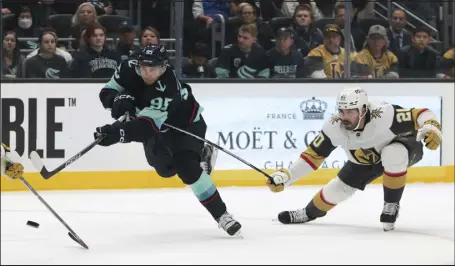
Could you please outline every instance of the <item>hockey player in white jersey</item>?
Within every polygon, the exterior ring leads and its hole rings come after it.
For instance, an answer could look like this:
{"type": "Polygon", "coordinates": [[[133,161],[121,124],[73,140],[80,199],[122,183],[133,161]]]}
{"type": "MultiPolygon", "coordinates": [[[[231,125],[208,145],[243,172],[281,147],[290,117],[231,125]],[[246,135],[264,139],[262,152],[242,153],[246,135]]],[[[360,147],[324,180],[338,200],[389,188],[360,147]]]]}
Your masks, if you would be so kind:
{"type": "Polygon", "coordinates": [[[6,145],[2,143],[1,146],[1,154],[0,158],[1,162],[1,176],[4,176],[10,179],[16,179],[22,176],[24,172],[24,168],[22,164],[20,162],[20,157],[18,153],[16,151],[12,150],[6,145]]]}
{"type": "Polygon", "coordinates": [[[393,230],[399,211],[400,203],[406,182],[407,168],[421,160],[423,155],[423,141],[428,149],[435,150],[439,147],[442,138],[441,127],[433,112],[426,108],[404,108],[400,106],[386,103],[369,103],[366,92],[361,88],[356,87],[343,90],[337,98],[338,115],[334,115],[330,120],[325,122],[321,132],[300,156],[290,169],[282,169],[272,175],[273,181],[267,180],[267,184],[273,192],[281,192],[286,187],[317,169],[337,146],[341,146],[345,151],[349,160],[340,171],[337,176],[324,186],[304,208],[293,211],[282,211],[277,217],[282,224],[305,223],[324,216],[336,205],[351,197],[357,190],[364,190],[365,186],[383,174],[384,205],[380,219],[385,231],[393,230]]]}

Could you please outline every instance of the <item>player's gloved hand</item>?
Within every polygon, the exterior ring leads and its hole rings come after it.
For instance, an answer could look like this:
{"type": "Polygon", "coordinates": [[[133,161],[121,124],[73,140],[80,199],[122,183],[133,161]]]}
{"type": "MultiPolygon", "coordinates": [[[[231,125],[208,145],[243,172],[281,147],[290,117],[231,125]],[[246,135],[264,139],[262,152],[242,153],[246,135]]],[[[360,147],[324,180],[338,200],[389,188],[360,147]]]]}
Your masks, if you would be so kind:
{"type": "Polygon", "coordinates": [[[285,169],[280,169],[280,170],[272,174],[271,176],[273,180],[267,179],[267,185],[272,192],[280,192],[284,190],[285,183],[290,180],[290,173],[285,169]]]}
{"type": "Polygon", "coordinates": [[[119,94],[114,98],[111,111],[111,116],[115,119],[117,119],[123,115],[127,112],[131,115],[134,115],[136,112],[135,99],[133,96],[126,94],[119,94]]]}
{"type": "Polygon", "coordinates": [[[19,154],[15,151],[14,150],[10,150],[7,146],[2,144],[1,159],[1,174],[6,177],[10,179],[16,179],[22,176],[24,172],[24,168],[22,164],[20,162],[20,158],[19,154]]]}
{"type": "Polygon", "coordinates": [[[437,121],[433,120],[427,120],[418,131],[416,139],[419,141],[424,140],[425,144],[426,147],[431,150],[436,150],[440,145],[442,137],[441,128],[440,124],[437,121]]]}
{"type": "Polygon", "coordinates": [[[118,121],[113,124],[108,124],[101,127],[97,127],[95,134],[94,132],[94,137],[96,140],[99,136],[104,135],[104,137],[100,143],[98,144],[101,146],[110,146],[119,142],[124,143],[126,143],[131,142],[127,140],[127,138],[125,132],[123,128],[123,123],[119,121],[118,121]]]}

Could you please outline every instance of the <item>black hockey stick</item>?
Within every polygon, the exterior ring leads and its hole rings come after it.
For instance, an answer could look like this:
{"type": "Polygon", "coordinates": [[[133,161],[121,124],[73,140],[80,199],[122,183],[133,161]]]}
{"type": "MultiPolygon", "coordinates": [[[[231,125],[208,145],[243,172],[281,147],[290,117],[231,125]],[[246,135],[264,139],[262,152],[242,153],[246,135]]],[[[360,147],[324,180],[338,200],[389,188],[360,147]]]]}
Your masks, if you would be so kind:
{"type": "Polygon", "coordinates": [[[58,214],[50,207],[47,203],[36,191],[23,177],[19,177],[19,178],[26,187],[39,199],[54,216],[69,230],[68,234],[70,238],[79,244],[83,247],[87,249],[89,249],[89,248],[81,238],[74,232],[58,214]]]}
{"type": "MultiPolygon", "coordinates": [[[[50,172],[44,165],[42,159],[36,151],[32,151],[29,156],[32,163],[36,169],[40,171],[39,173],[43,178],[48,179],[55,175],[77,160],[96,146],[104,139],[104,135],[100,135],[99,137],[95,139],[95,140],[82,150],[65,162],[50,172]]],[[[129,119],[129,115],[128,113],[118,118],[120,119],[116,120],[121,122],[126,119],[129,119]]]]}
{"type": "Polygon", "coordinates": [[[249,163],[243,159],[234,154],[218,145],[210,141],[191,133],[184,130],[168,124],[166,123],[162,123],[166,126],[181,132],[185,134],[189,135],[210,145],[213,146],[222,151],[242,162],[265,176],[273,183],[273,178],[268,174],[264,172],[264,171],[249,163]]]}

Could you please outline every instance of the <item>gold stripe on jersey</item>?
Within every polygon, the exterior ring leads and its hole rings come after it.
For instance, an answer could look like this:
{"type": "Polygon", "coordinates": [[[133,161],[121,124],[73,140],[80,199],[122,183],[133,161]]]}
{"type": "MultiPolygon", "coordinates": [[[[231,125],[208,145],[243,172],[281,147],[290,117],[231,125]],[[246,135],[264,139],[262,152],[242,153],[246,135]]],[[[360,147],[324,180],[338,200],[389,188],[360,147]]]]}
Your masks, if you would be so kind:
{"type": "Polygon", "coordinates": [[[301,158],[305,160],[314,170],[318,169],[320,165],[324,162],[325,158],[324,156],[321,156],[316,153],[311,147],[312,146],[308,146],[306,150],[300,154],[301,158]]]}
{"type": "Polygon", "coordinates": [[[333,204],[325,200],[323,193],[323,191],[322,189],[314,196],[313,201],[314,205],[320,210],[326,212],[330,210],[337,205],[335,204],[333,204]]]}
{"type": "MultiPolygon", "coordinates": [[[[411,110],[412,116],[414,123],[415,130],[417,130],[421,127],[418,124],[418,118],[420,115],[421,114],[430,109],[427,108],[415,108],[411,110]]],[[[440,130],[441,130],[441,126],[439,122],[435,120],[431,119],[432,120],[425,121],[424,124],[431,124],[435,126],[440,130]]]]}
{"type": "Polygon", "coordinates": [[[10,148],[5,144],[2,143],[1,145],[2,145],[5,150],[5,151],[10,152],[10,148]]]}
{"type": "Polygon", "coordinates": [[[398,72],[398,59],[392,52],[388,51],[384,52],[381,58],[375,59],[368,48],[365,48],[356,55],[354,60],[354,64],[353,71],[355,76],[366,76],[370,75],[374,78],[384,77],[389,71],[398,72]]]}
{"type": "Polygon", "coordinates": [[[451,48],[445,53],[444,54],[441,60],[441,67],[445,69],[447,69],[448,75],[452,77],[455,77],[455,48],[451,48]]]}
{"type": "Polygon", "coordinates": [[[395,174],[384,172],[383,179],[383,184],[386,188],[393,189],[398,189],[404,187],[406,183],[407,172],[397,173],[395,174]]]}

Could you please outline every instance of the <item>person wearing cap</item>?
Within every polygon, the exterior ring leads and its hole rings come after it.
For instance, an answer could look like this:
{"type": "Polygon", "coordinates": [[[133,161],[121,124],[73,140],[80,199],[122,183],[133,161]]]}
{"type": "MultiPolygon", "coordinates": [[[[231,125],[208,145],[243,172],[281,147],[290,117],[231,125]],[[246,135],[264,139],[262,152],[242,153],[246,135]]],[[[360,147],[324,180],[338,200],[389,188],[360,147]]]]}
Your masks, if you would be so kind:
{"type": "Polygon", "coordinates": [[[351,70],[354,77],[361,78],[399,78],[398,69],[398,58],[388,49],[389,43],[386,30],[382,25],[374,25],[370,27],[366,41],[364,45],[364,49],[359,52],[355,57],[353,66],[351,70]]]}
{"type": "MultiPolygon", "coordinates": [[[[345,50],[340,45],[342,37],[342,33],[338,25],[334,24],[327,24],[324,28],[323,32],[324,36],[324,43],[309,52],[305,64],[301,71],[297,75],[298,77],[321,78],[337,79],[342,78],[344,74],[345,50]]],[[[355,53],[349,54],[351,61],[355,57],[355,53]]]]}
{"type": "Polygon", "coordinates": [[[426,27],[419,27],[414,29],[412,37],[412,45],[408,45],[402,48],[400,52],[397,54],[399,63],[399,73],[400,77],[405,78],[419,77],[424,78],[432,78],[436,77],[437,66],[438,62],[436,52],[428,46],[431,36],[431,32],[426,27]]]}
{"type": "Polygon", "coordinates": [[[267,51],[267,55],[270,62],[270,78],[295,78],[296,76],[297,69],[299,66],[303,66],[303,59],[299,51],[293,46],[294,40],[292,30],[288,28],[280,28],[277,32],[275,39],[276,39],[276,47],[271,49],[267,51]]]}
{"type": "Polygon", "coordinates": [[[120,30],[119,41],[115,49],[120,55],[122,60],[128,59],[130,57],[135,53],[137,53],[140,51],[140,47],[134,44],[134,40],[136,37],[136,31],[134,27],[129,21],[125,20],[120,25],[119,32],[120,30]]]}
{"type": "Polygon", "coordinates": [[[216,78],[216,74],[213,67],[207,63],[207,59],[209,56],[209,50],[208,46],[204,43],[197,42],[191,51],[191,55],[189,59],[182,62],[182,76],[185,78],[216,78]]]}

